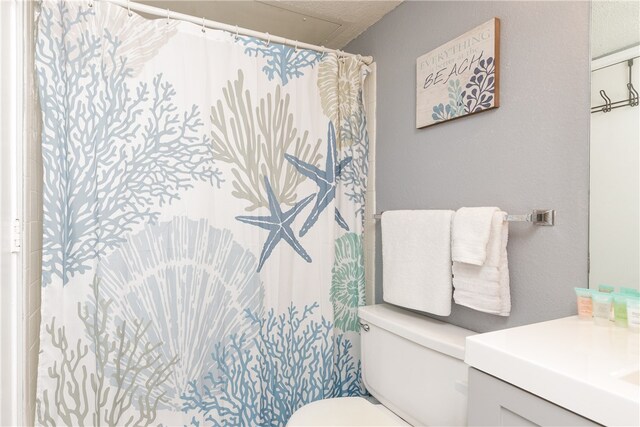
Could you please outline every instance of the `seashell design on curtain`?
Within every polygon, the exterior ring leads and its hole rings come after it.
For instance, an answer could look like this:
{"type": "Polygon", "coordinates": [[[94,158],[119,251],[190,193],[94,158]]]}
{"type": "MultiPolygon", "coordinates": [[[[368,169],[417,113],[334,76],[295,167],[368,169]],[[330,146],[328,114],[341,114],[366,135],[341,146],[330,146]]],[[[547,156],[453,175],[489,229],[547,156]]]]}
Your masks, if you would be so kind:
{"type": "Polygon", "coordinates": [[[363,223],[368,160],[368,138],[361,86],[368,70],[359,58],[342,58],[213,30],[202,32],[199,26],[167,19],[148,20],[107,2],[43,0],[39,17],[36,64],[43,124],[44,203],[42,315],[36,417],[38,425],[175,425],[284,426],[295,409],[317,399],[366,394],[361,380],[357,307],[364,304],[363,223]]]}

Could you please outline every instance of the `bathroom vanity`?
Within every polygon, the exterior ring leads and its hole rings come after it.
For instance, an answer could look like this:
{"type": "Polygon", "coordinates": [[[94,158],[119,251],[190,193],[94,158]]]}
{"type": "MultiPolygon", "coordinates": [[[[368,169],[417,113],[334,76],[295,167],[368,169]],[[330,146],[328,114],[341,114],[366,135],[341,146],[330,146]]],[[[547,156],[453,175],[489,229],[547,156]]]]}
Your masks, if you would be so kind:
{"type": "Polygon", "coordinates": [[[469,376],[468,425],[510,426],[547,425],[640,425],[640,336],[626,328],[615,327],[612,322],[610,326],[596,326],[593,322],[571,317],[467,337],[465,361],[471,367],[469,376]]]}

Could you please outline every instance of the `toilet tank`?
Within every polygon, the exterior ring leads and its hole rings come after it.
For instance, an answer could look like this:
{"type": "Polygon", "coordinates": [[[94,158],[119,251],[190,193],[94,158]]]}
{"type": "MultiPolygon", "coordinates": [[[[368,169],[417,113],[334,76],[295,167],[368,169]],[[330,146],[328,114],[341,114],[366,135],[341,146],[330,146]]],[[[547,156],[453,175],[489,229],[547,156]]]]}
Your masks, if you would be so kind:
{"type": "Polygon", "coordinates": [[[362,324],[361,341],[362,375],[368,391],[386,407],[413,425],[440,426],[465,426],[467,410],[467,381],[468,367],[464,362],[465,338],[474,332],[387,304],[360,307],[359,313],[362,324]]]}

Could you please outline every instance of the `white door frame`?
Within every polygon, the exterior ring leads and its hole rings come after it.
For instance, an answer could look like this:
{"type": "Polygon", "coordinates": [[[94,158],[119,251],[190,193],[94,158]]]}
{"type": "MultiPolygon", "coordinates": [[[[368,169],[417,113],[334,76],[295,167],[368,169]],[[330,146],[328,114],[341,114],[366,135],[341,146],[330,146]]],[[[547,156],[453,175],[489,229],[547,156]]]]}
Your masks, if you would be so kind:
{"type": "Polygon", "coordinates": [[[22,92],[24,71],[24,31],[26,0],[0,0],[0,83],[0,425],[24,425],[23,401],[24,369],[24,340],[22,268],[21,250],[22,190],[22,163],[24,101],[22,92]]]}

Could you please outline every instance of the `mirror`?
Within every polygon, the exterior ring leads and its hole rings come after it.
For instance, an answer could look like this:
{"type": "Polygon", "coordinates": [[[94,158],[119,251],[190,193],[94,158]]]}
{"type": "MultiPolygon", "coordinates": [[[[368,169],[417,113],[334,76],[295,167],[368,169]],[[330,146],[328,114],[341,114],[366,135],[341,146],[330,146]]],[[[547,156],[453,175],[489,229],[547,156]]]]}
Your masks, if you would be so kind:
{"type": "Polygon", "coordinates": [[[590,258],[589,287],[596,290],[602,284],[639,289],[640,273],[640,107],[637,102],[640,84],[640,1],[603,1],[592,2],[591,31],[591,104],[589,254],[590,258]]]}

